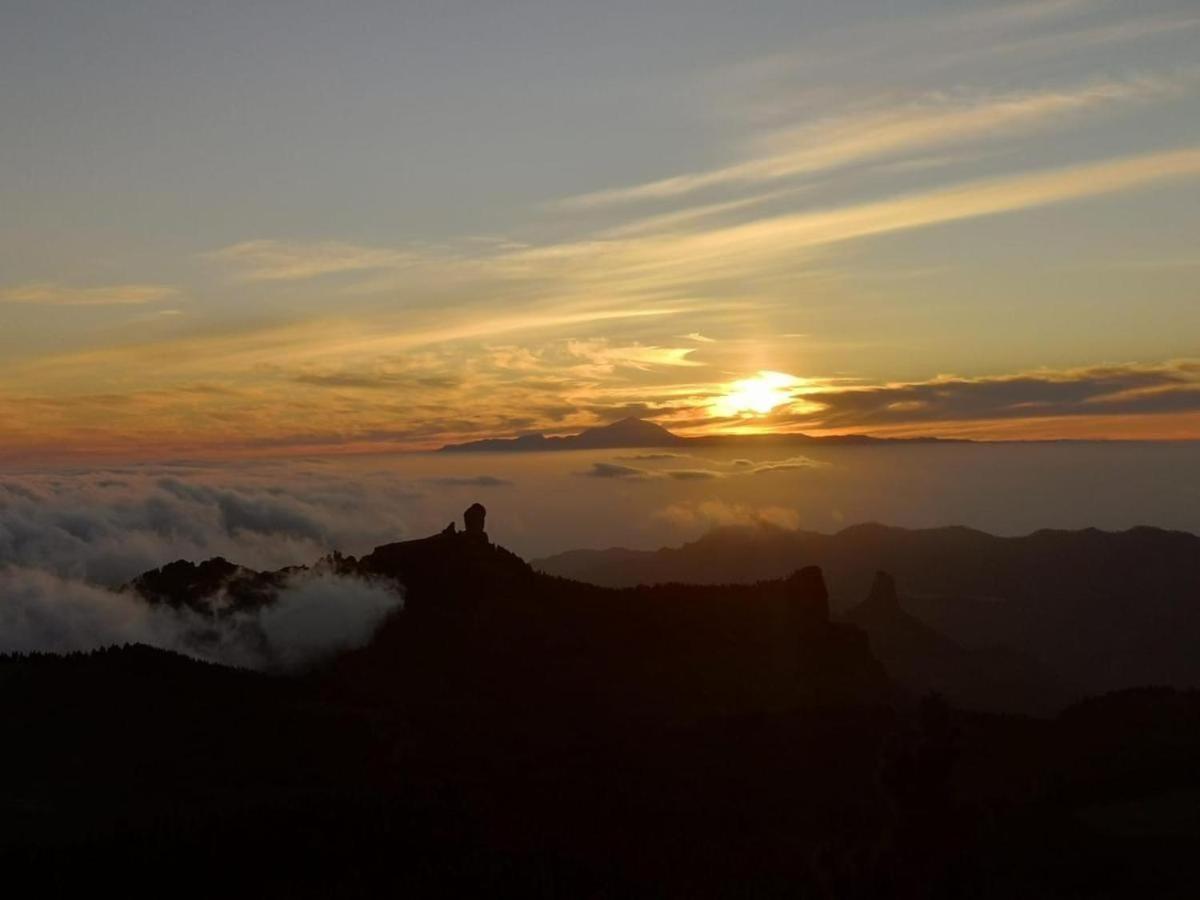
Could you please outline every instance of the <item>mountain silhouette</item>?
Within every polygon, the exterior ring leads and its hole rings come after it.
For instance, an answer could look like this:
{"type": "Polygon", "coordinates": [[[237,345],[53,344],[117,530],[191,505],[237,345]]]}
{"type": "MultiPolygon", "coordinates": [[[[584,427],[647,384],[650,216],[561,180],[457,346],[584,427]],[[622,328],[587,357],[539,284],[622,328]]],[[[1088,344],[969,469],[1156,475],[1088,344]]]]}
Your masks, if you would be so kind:
{"type": "Polygon", "coordinates": [[[868,595],[874,570],[888,571],[905,587],[907,612],[955,642],[972,650],[1003,647],[1036,660],[1059,682],[1081,694],[1113,690],[1136,684],[1165,684],[1186,687],[1200,684],[1200,584],[1200,536],[1144,527],[1122,532],[1044,530],[1020,537],[998,537],[962,527],[910,530],[869,524],[850,527],[832,535],[768,527],[720,529],[681,547],[649,551],[621,549],[569,552],[533,562],[541,571],[612,587],[663,582],[735,583],[775,577],[801,566],[819,565],[827,578],[835,611],[846,611],[855,598],[868,595]]]}
{"type": "MultiPolygon", "coordinates": [[[[810,567],[752,585],[607,589],[541,574],[515,554],[491,542],[484,528],[486,509],[474,503],[465,516],[465,531],[451,523],[440,534],[381,546],[359,559],[337,555],[317,562],[315,568],[334,567],[339,574],[389,582],[404,592],[404,613],[389,618],[369,646],[338,661],[333,681],[349,690],[393,697],[417,707],[459,706],[473,709],[476,723],[487,719],[508,738],[524,713],[509,709],[513,697],[522,697],[522,706],[605,721],[614,716],[695,716],[720,712],[731,714],[851,700],[877,700],[889,697],[893,687],[858,629],[832,620],[821,570],[810,567]],[[508,722],[495,721],[494,712],[507,708],[508,722]]],[[[219,559],[195,565],[180,561],[137,577],[127,587],[148,601],[221,616],[232,595],[239,611],[273,603],[284,579],[304,568],[255,573],[219,559]]]]}
{"type": "Polygon", "coordinates": [[[534,434],[508,439],[488,439],[444,446],[440,449],[445,452],[534,452],[550,450],[640,448],[674,447],[685,444],[687,440],[654,423],[634,417],[628,417],[607,425],[591,428],[574,435],[557,437],[534,434]]]}
{"type": "Polygon", "coordinates": [[[877,571],[867,598],[841,616],[841,620],[856,625],[868,634],[872,651],[894,679],[917,696],[933,692],[943,695],[954,704],[975,709],[1014,712],[1051,713],[1065,705],[1067,694],[1048,671],[1031,657],[997,647],[967,649],[924,623],[903,609],[892,575],[877,571]]]}

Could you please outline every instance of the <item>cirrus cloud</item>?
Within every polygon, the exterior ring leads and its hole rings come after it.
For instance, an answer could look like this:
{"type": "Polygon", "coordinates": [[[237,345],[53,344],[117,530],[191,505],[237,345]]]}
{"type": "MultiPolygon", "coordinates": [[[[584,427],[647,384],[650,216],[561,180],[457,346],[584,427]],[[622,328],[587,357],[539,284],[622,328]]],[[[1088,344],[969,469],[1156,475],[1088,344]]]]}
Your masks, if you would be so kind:
{"type": "Polygon", "coordinates": [[[834,389],[808,395],[803,399],[821,406],[816,412],[799,415],[784,413],[779,417],[821,428],[862,428],[901,424],[1096,416],[1118,416],[1200,412],[1200,361],[1183,360],[1157,364],[1123,364],[970,378],[942,376],[927,381],[834,389]]]}
{"type": "Polygon", "coordinates": [[[178,288],[163,284],[135,283],[90,287],[77,287],[49,281],[43,282],[29,282],[0,290],[0,303],[51,306],[121,306],[150,304],[178,297],[178,288]]]}

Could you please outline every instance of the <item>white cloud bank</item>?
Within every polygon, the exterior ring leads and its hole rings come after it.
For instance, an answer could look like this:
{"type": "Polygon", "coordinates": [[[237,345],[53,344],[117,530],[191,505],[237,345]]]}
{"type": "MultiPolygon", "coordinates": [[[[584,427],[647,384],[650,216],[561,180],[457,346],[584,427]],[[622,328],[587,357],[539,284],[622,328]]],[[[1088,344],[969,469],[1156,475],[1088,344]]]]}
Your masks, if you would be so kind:
{"type": "Polygon", "coordinates": [[[220,663],[260,669],[299,669],[337,652],[366,644],[385,617],[403,603],[400,593],[385,584],[326,573],[298,573],[283,586],[276,601],[254,614],[242,614],[213,620],[191,613],[148,604],[130,592],[120,592],[41,570],[13,566],[0,568],[0,653],[86,651],[115,644],[142,643],[220,663]]]}

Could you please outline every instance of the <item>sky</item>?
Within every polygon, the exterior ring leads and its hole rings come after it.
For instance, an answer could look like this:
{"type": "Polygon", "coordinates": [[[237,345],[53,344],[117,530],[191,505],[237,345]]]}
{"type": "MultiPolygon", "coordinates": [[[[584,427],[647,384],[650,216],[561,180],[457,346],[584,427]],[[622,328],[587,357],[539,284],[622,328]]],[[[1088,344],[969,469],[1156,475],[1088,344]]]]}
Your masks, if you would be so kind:
{"type": "Polygon", "coordinates": [[[431,448],[450,441],[537,431],[562,433],[636,414],[684,433],[769,430],[1010,438],[1200,438],[1200,8],[1194,0],[1029,0],[1025,2],[710,2],[706,0],[493,2],[231,2],[6,0],[0,25],[0,460],[254,456],[431,448]]]}

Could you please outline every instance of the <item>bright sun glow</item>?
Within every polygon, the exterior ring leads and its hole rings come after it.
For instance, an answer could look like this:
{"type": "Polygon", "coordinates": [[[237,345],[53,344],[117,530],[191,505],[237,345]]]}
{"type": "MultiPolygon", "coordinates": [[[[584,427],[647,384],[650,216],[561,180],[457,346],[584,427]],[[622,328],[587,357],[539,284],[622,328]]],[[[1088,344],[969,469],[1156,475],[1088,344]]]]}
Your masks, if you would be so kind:
{"type": "Polygon", "coordinates": [[[791,389],[802,383],[802,379],[784,373],[769,371],[760,371],[755,377],[739,380],[731,383],[726,394],[716,399],[711,406],[713,413],[719,416],[763,415],[793,399],[791,389]]]}

